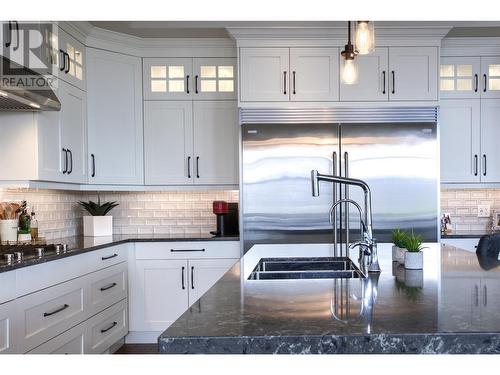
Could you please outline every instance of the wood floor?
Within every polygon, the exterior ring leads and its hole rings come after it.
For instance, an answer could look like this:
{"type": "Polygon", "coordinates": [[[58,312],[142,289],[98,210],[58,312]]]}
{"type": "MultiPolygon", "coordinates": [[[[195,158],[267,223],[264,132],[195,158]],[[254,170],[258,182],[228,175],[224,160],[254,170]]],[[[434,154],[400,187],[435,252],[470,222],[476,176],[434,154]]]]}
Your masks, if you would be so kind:
{"type": "Polygon", "coordinates": [[[157,348],[158,350],[158,348],[157,344],[125,344],[119,348],[114,354],[158,354],[157,348]]]}

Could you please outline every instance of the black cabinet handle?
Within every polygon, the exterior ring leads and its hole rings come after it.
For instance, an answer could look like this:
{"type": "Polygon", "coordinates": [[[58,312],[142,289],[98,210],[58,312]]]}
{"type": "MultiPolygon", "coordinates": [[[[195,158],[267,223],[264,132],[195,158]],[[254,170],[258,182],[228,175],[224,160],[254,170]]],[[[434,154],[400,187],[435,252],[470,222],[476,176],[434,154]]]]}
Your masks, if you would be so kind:
{"type": "Polygon", "coordinates": [[[199,169],[199,161],[200,157],[198,155],[196,158],[196,170],[197,178],[200,178],[199,169]]]}
{"type": "Polygon", "coordinates": [[[46,312],[42,315],[45,317],[47,317],[58,313],[68,308],[69,306],[68,304],[64,304],[64,305],[51,312],[46,312]]]}
{"type": "Polygon", "coordinates": [[[484,81],[484,85],[483,92],[486,92],[487,90],[487,75],[485,74],[483,75],[484,81]]]}
{"type": "Polygon", "coordinates": [[[475,87],[474,91],[477,92],[478,92],[478,74],[476,74],[474,75],[475,83],[475,87]]]}
{"type": "Polygon", "coordinates": [[[186,92],[187,94],[191,93],[189,91],[189,80],[190,76],[188,75],[186,75],[186,92]]]}
{"type": "Polygon", "coordinates": [[[100,258],[103,260],[101,261],[103,261],[113,258],[118,256],[119,255],[115,253],[115,254],[108,256],[100,258]]]}
{"type": "Polygon", "coordinates": [[[198,75],[195,75],[195,93],[198,94],[198,75]]]}
{"type": "Polygon", "coordinates": [[[11,21],[9,21],[8,24],[8,37],[6,42],[5,43],[5,47],[8,48],[9,48],[12,43],[12,35],[13,25],[12,27],[13,22],[11,21]]]}
{"type": "Polygon", "coordinates": [[[67,173],[68,175],[72,173],[73,167],[73,162],[72,151],[69,149],[67,149],[68,154],[69,152],[69,157],[70,163],[69,161],[70,168],[67,173]]]}
{"type": "Polygon", "coordinates": [[[67,149],[63,148],[62,147],[62,151],[63,151],[65,155],[64,156],[65,161],[64,164],[64,170],[62,172],[63,174],[67,173],[68,169],[68,156],[67,149]]]}
{"type": "Polygon", "coordinates": [[[383,87],[382,92],[384,94],[386,94],[386,72],[385,70],[383,71],[382,72],[383,87]]]}
{"type": "Polygon", "coordinates": [[[483,290],[483,306],[487,307],[487,287],[488,286],[484,285],[483,290]]]}
{"type": "Polygon", "coordinates": [[[191,269],[191,289],[195,289],[194,286],[194,266],[192,266],[191,269]]]}
{"type": "Polygon", "coordinates": [[[118,283],[114,282],[113,283],[105,287],[101,287],[100,290],[102,292],[110,289],[116,286],[117,284],[118,283]]]}
{"type": "Polygon", "coordinates": [[[288,72],[284,71],[283,74],[283,79],[284,90],[283,92],[285,96],[287,93],[286,77],[286,73],[288,72]]]}
{"type": "Polygon", "coordinates": [[[293,71],[293,93],[295,96],[296,92],[296,73],[297,72],[293,71]]]}
{"type": "Polygon", "coordinates": [[[67,59],[67,66],[65,71],[63,71],[67,74],[70,70],[70,66],[71,62],[70,59],[69,54],[65,52],[65,55],[67,59]]]}
{"type": "Polygon", "coordinates": [[[188,156],[188,178],[191,178],[191,156],[188,156]]]}
{"type": "Polygon", "coordinates": [[[486,154],[483,154],[483,176],[486,176],[487,174],[487,159],[486,154]]]}
{"type": "Polygon", "coordinates": [[[66,67],[66,55],[64,50],[60,49],[59,51],[62,57],[62,67],[58,68],[61,70],[59,71],[65,71],[66,67]]]}
{"type": "Polygon", "coordinates": [[[101,332],[101,334],[105,333],[115,327],[118,324],[115,320],[108,328],[104,329],[103,329],[99,332],[101,332]]]}
{"type": "Polygon", "coordinates": [[[205,249],[203,248],[201,249],[172,249],[169,251],[174,252],[205,252],[205,249]]]}
{"type": "Polygon", "coordinates": [[[17,21],[14,21],[14,23],[16,27],[16,45],[13,49],[13,51],[17,51],[17,50],[19,47],[19,37],[20,33],[19,32],[19,26],[17,21]]]}
{"type": "Polygon", "coordinates": [[[478,155],[476,155],[478,154],[474,155],[474,164],[475,162],[474,176],[477,176],[478,174],[478,155]]]}
{"type": "Polygon", "coordinates": [[[185,288],[185,282],[184,277],[185,269],[184,265],[181,269],[181,284],[183,291],[185,288]]]}
{"type": "Polygon", "coordinates": [[[479,306],[479,289],[477,285],[475,285],[474,290],[474,304],[476,307],[479,306]]]}
{"type": "Polygon", "coordinates": [[[95,170],[96,172],[95,165],[95,155],[93,154],[91,154],[92,164],[92,172],[91,177],[95,177],[95,170]]]}
{"type": "Polygon", "coordinates": [[[392,77],[392,94],[395,94],[395,71],[391,71],[392,77]]]}

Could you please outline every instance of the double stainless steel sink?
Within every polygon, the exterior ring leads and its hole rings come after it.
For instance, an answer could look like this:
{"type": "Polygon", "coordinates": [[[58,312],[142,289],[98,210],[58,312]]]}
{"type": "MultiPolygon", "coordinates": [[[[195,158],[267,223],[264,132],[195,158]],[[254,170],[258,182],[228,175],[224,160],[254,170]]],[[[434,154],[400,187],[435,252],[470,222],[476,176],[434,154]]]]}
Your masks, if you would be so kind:
{"type": "Polygon", "coordinates": [[[248,279],[253,280],[293,279],[325,279],[348,278],[363,278],[365,277],[356,265],[347,257],[292,257],[288,258],[262,258],[251,273],[248,279]]]}

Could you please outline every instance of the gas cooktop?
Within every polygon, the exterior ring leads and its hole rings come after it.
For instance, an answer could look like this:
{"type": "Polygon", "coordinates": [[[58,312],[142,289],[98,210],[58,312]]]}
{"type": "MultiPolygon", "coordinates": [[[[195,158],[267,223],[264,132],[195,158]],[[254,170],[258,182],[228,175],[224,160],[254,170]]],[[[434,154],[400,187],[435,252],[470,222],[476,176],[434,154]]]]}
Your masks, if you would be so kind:
{"type": "Polygon", "coordinates": [[[26,244],[9,244],[7,245],[0,245],[0,266],[23,263],[23,262],[36,259],[40,259],[47,256],[59,254],[68,252],[68,248],[67,244],[26,244]]]}

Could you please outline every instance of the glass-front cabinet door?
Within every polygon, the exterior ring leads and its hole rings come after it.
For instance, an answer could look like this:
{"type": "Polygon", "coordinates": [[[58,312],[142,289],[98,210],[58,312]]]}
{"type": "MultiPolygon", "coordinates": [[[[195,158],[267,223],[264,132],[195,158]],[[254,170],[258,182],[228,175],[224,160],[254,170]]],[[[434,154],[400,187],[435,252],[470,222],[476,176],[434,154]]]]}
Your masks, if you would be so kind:
{"type": "Polygon", "coordinates": [[[145,58],[143,61],[143,78],[144,100],[163,100],[167,99],[188,100],[193,98],[194,86],[194,82],[192,72],[192,58],[145,58]]]}
{"type": "Polygon", "coordinates": [[[500,98],[500,57],[481,57],[481,80],[482,82],[480,86],[481,88],[481,98],[500,98]]]}
{"type": "Polygon", "coordinates": [[[440,81],[439,85],[441,98],[479,98],[481,95],[481,84],[480,79],[481,67],[480,58],[476,57],[442,57],[440,64],[440,81]]]}
{"type": "Polygon", "coordinates": [[[194,87],[194,95],[193,99],[236,99],[237,88],[236,86],[237,78],[236,65],[236,58],[193,58],[194,87]]]}

